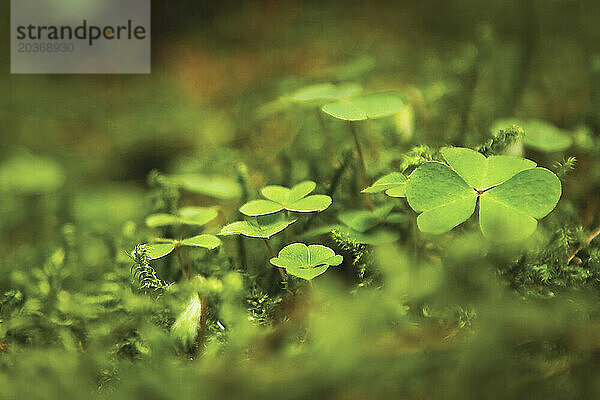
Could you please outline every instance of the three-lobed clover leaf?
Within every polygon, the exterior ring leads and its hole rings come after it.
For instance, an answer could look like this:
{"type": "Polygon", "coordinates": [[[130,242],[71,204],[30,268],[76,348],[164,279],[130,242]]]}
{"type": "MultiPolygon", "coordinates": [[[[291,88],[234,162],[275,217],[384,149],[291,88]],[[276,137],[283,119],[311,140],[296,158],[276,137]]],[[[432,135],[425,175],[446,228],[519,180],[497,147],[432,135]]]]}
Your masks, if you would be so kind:
{"type": "Polygon", "coordinates": [[[385,194],[391,197],[405,197],[406,191],[406,186],[407,178],[401,173],[397,172],[393,172],[378,179],[370,186],[362,190],[361,193],[369,193],[367,194],[385,192],[385,194]]]}
{"type": "Polygon", "coordinates": [[[180,246],[195,247],[202,247],[211,250],[221,245],[220,239],[213,235],[209,234],[202,234],[181,240],[165,239],[157,239],[155,243],[150,245],[148,251],[148,255],[151,260],[163,257],[171,253],[175,248],[180,246]]]}
{"type": "Polygon", "coordinates": [[[400,111],[404,105],[404,102],[399,95],[392,93],[376,93],[376,94],[356,96],[327,104],[322,107],[322,111],[329,115],[338,119],[349,121],[359,121],[369,119],[374,119],[386,117],[393,115],[400,111]]]}
{"type": "Polygon", "coordinates": [[[184,207],[178,210],[179,215],[167,214],[163,213],[153,214],[147,217],[145,221],[146,225],[151,228],[184,224],[185,225],[196,225],[200,226],[206,224],[218,216],[218,210],[214,207],[184,207]]]}
{"type": "Polygon", "coordinates": [[[271,258],[270,263],[280,268],[285,268],[288,274],[307,280],[311,280],[322,274],[331,266],[335,266],[340,265],[343,261],[343,257],[335,254],[334,250],[322,245],[307,245],[303,243],[293,243],[283,248],[279,253],[277,257],[271,258]]]}
{"type": "Polygon", "coordinates": [[[229,224],[222,228],[218,235],[222,236],[237,235],[242,235],[247,237],[267,239],[280,232],[296,221],[295,219],[279,218],[275,218],[271,215],[261,216],[248,221],[237,221],[229,224]]]}
{"type": "Polygon", "coordinates": [[[267,199],[254,200],[247,203],[240,207],[239,211],[245,215],[250,216],[258,216],[276,213],[283,210],[298,212],[320,212],[331,206],[332,200],[328,195],[308,195],[316,188],[316,183],[311,181],[304,181],[291,188],[275,185],[266,186],[261,190],[261,194],[267,199]]]}
{"type": "Polygon", "coordinates": [[[445,147],[441,152],[448,165],[437,162],[429,162],[421,165],[410,175],[406,188],[406,195],[409,205],[420,214],[417,219],[419,229],[424,232],[437,234],[447,232],[468,219],[473,213],[479,198],[479,222],[483,234],[490,239],[501,242],[516,241],[527,237],[535,231],[538,219],[542,218],[552,211],[558,202],[562,192],[560,180],[551,171],[536,166],[535,162],[522,158],[502,155],[486,157],[476,151],[464,148],[445,147]]]}

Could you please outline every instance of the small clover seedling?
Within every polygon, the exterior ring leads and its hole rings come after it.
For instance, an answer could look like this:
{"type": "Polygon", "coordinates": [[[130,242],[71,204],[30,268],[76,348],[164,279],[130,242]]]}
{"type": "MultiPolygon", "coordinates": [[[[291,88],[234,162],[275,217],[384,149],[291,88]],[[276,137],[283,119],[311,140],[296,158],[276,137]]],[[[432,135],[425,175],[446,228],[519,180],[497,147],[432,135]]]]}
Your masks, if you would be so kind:
{"type": "Polygon", "coordinates": [[[303,243],[293,243],[283,248],[276,257],[271,258],[270,263],[277,267],[285,269],[289,274],[309,281],[322,274],[331,266],[339,266],[343,261],[343,257],[335,254],[333,250],[325,246],[319,245],[310,245],[308,246],[303,243]]]}
{"type": "Polygon", "coordinates": [[[161,258],[175,251],[183,276],[188,279],[192,276],[191,265],[188,265],[188,271],[186,272],[180,252],[177,250],[181,247],[199,247],[211,250],[221,245],[220,239],[213,235],[209,234],[202,234],[181,240],[168,239],[158,238],[160,239],[155,239],[148,253],[150,260],[161,258]]]}
{"type": "MultiPolygon", "coordinates": [[[[366,165],[356,130],[355,123],[363,120],[380,118],[392,116],[401,110],[405,103],[399,96],[391,93],[379,93],[376,94],[356,96],[327,104],[321,108],[323,112],[335,118],[349,122],[349,127],[355,143],[356,149],[361,165],[361,175],[363,187],[367,187],[367,180],[366,165]]],[[[373,208],[366,197],[367,204],[371,209],[373,208]]]]}
{"type": "Polygon", "coordinates": [[[325,104],[344,99],[357,94],[362,90],[359,84],[353,83],[348,83],[337,85],[329,83],[317,84],[304,87],[297,90],[290,95],[284,96],[281,100],[286,103],[291,103],[302,107],[314,109],[323,135],[324,145],[332,161],[335,157],[335,153],[331,144],[331,140],[327,132],[326,126],[321,114],[319,108],[325,104]]]}
{"type": "Polygon", "coordinates": [[[385,192],[385,194],[391,197],[405,197],[406,191],[406,186],[407,178],[402,174],[398,172],[393,172],[378,179],[370,186],[364,189],[361,193],[366,193],[370,194],[375,193],[385,192]]]}
{"type": "Polygon", "coordinates": [[[245,204],[240,208],[240,212],[248,216],[258,216],[276,213],[280,211],[289,212],[287,211],[300,212],[320,212],[331,206],[332,200],[328,195],[308,195],[316,188],[316,183],[311,181],[305,181],[296,185],[290,189],[282,186],[273,185],[264,187],[260,193],[268,200],[254,200],[245,204]]]}
{"type": "Polygon", "coordinates": [[[294,219],[290,220],[282,218],[278,219],[268,218],[269,216],[257,217],[256,219],[247,221],[237,221],[224,226],[221,230],[218,235],[222,236],[237,235],[241,235],[252,238],[270,239],[274,235],[282,231],[297,220],[294,219]]]}
{"type": "Polygon", "coordinates": [[[503,119],[495,122],[492,129],[494,131],[513,125],[517,125],[523,128],[524,133],[523,138],[523,143],[527,146],[535,150],[546,152],[557,152],[565,150],[572,146],[573,140],[566,132],[545,121],[533,119],[527,120],[507,119],[503,119]]]}
{"type": "MultiPolygon", "coordinates": [[[[221,229],[219,235],[224,236],[237,235],[241,235],[252,238],[259,238],[263,239],[269,253],[271,257],[276,256],[270,244],[269,239],[274,235],[284,230],[297,220],[294,219],[290,220],[286,218],[281,218],[275,215],[266,215],[264,216],[259,216],[248,221],[237,221],[227,225],[221,229]]],[[[283,270],[279,269],[282,280],[285,281],[285,274],[283,270]]]]}
{"type": "Polygon", "coordinates": [[[410,175],[406,188],[406,197],[411,208],[420,214],[417,219],[419,229],[424,232],[438,234],[446,232],[467,220],[473,213],[479,199],[479,222],[483,234],[494,241],[503,242],[516,241],[530,236],[537,228],[537,220],[544,217],[554,209],[561,195],[561,182],[551,171],[536,166],[535,162],[523,158],[501,155],[486,157],[472,149],[447,147],[440,150],[448,165],[438,162],[429,162],[421,165],[410,175]]]}
{"type": "Polygon", "coordinates": [[[218,216],[218,210],[214,207],[184,207],[178,210],[178,215],[160,213],[151,215],[146,218],[146,225],[151,228],[176,225],[194,225],[201,226],[206,224],[218,216]]]}

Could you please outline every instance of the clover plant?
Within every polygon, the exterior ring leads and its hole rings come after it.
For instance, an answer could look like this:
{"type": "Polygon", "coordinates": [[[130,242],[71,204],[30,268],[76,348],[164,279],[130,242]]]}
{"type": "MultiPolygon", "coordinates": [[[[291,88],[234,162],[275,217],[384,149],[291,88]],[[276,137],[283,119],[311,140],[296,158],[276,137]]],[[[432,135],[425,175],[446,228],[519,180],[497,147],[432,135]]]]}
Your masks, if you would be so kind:
{"type": "MultiPolygon", "coordinates": [[[[355,125],[357,121],[363,121],[369,119],[374,119],[392,116],[401,110],[405,103],[398,94],[390,93],[375,93],[377,94],[359,95],[326,104],[320,108],[325,113],[337,119],[348,121],[349,129],[354,140],[357,153],[360,162],[361,176],[363,187],[367,187],[367,178],[366,165],[355,125]]],[[[366,197],[365,199],[369,208],[373,208],[366,197]]]]}
{"type": "Polygon", "coordinates": [[[486,157],[475,151],[467,148],[445,147],[440,150],[447,164],[439,162],[427,162],[418,167],[409,177],[406,187],[406,197],[411,208],[420,214],[417,219],[419,229],[424,232],[438,234],[446,232],[467,220],[473,213],[479,200],[479,222],[482,232],[487,238],[501,242],[515,241],[528,237],[536,230],[537,220],[545,216],[554,209],[561,195],[561,183],[557,176],[545,168],[537,167],[535,162],[523,158],[501,155],[486,157]]]}
{"type": "Polygon", "coordinates": [[[222,236],[237,235],[241,235],[252,238],[269,239],[276,234],[282,231],[296,221],[295,219],[279,218],[270,216],[258,217],[249,220],[237,221],[224,226],[218,234],[218,235],[222,236]]]}
{"type": "Polygon", "coordinates": [[[340,265],[343,261],[343,257],[335,254],[333,250],[326,246],[313,244],[308,246],[303,243],[293,243],[285,247],[279,252],[278,256],[270,259],[271,264],[279,268],[283,268],[289,274],[309,281],[322,274],[331,266],[335,266],[340,265]]]}
{"type": "Polygon", "coordinates": [[[264,186],[261,190],[261,194],[267,199],[253,200],[240,207],[240,212],[245,215],[250,216],[257,216],[271,214],[281,211],[287,212],[289,211],[305,213],[306,212],[320,212],[331,206],[332,200],[328,195],[309,195],[316,187],[316,183],[312,181],[304,181],[291,188],[275,185],[264,186]]]}

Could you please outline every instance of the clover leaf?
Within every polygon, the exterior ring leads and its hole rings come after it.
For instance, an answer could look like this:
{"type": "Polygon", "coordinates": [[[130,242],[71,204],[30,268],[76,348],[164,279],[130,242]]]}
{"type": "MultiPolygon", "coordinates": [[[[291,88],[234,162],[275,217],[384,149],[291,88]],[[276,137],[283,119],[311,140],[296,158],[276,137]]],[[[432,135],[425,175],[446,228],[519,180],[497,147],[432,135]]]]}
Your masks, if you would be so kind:
{"type": "Polygon", "coordinates": [[[157,239],[155,244],[150,245],[148,255],[150,260],[161,258],[169,254],[177,247],[183,246],[190,247],[202,247],[211,250],[221,245],[220,239],[213,235],[209,234],[202,234],[181,240],[167,239],[157,239]]]}
{"type": "Polygon", "coordinates": [[[524,131],[523,140],[524,144],[536,150],[547,152],[556,152],[565,150],[572,146],[573,140],[566,132],[547,122],[542,120],[532,119],[527,120],[507,119],[503,119],[495,122],[492,129],[495,131],[514,124],[522,127],[524,131]]]}
{"type": "Polygon", "coordinates": [[[399,111],[404,106],[404,102],[398,95],[391,93],[379,93],[363,96],[357,96],[324,105],[322,111],[338,119],[349,121],[359,121],[369,119],[373,119],[385,117],[393,115],[399,111]]]}
{"type": "Polygon", "coordinates": [[[284,210],[296,212],[306,212],[323,211],[332,203],[332,199],[326,195],[308,195],[316,188],[316,183],[311,181],[304,181],[291,188],[275,185],[267,186],[262,189],[261,194],[268,200],[254,200],[247,203],[240,207],[240,212],[248,216],[258,216],[272,214],[284,210]]]}
{"type": "Polygon", "coordinates": [[[348,83],[337,85],[337,86],[330,83],[324,83],[307,86],[299,89],[290,95],[289,99],[296,103],[301,103],[311,105],[319,105],[346,98],[355,95],[361,91],[360,85],[353,83],[348,83]]]}
{"type": "Polygon", "coordinates": [[[275,219],[270,216],[258,217],[252,220],[237,221],[229,224],[222,228],[218,235],[223,236],[234,235],[238,235],[240,234],[247,237],[267,239],[280,232],[296,221],[295,219],[290,220],[285,218],[275,219]]]}
{"type": "Polygon", "coordinates": [[[214,175],[192,174],[185,174],[183,175],[176,175],[169,177],[172,181],[190,192],[197,193],[216,198],[226,200],[241,197],[242,189],[239,183],[233,179],[224,176],[214,175]]]}
{"type": "Polygon", "coordinates": [[[185,224],[183,225],[196,225],[200,226],[206,224],[218,216],[218,210],[214,207],[184,207],[178,210],[178,215],[160,213],[151,215],[147,217],[145,222],[147,226],[152,228],[166,226],[185,224]]]}
{"type": "Polygon", "coordinates": [[[342,223],[324,226],[310,230],[301,235],[301,238],[310,238],[329,233],[342,236],[347,240],[362,244],[375,245],[380,245],[392,243],[397,241],[399,237],[398,233],[383,226],[385,224],[391,224],[404,223],[408,221],[407,215],[400,213],[392,213],[393,205],[379,207],[372,211],[368,210],[356,210],[343,212],[338,215],[338,220],[342,223]]]}
{"type": "Polygon", "coordinates": [[[271,258],[270,263],[280,268],[285,268],[288,274],[307,280],[311,280],[322,274],[331,266],[335,266],[340,265],[343,261],[343,257],[335,254],[334,250],[322,245],[307,245],[303,243],[293,243],[283,248],[279,253],[277,257],[271,258]]]}
{"type": "Polygon", "coordinates": [[[405,176],[398,172],[393,172],[378,179],[370,186],[362,190],[361,193],[376,193],[385,192],[385,194],[391,197],[405,197],[406,185],[407,180],[405,176]]]}
{"type": "Polygon", "coordinates": [[[526,238],[534,232],[537,226],[537,219],[542,218],[555,208],[561,194],[561,182],[551,171],[536,166],[535,162],[517,157],[505,156],[492,156],[487,158],[479,153],[469,149],[446,147],[441,152],[448,165],[438,162],[429,162],[421,165],[410,175],[406,188],[406,197],[411,208],[420,213],[417,219],[419,229],[424,232],[437,234],[447,232],[465,221],[473,214],[478,198],[480,203],[479,212],[479,219],[481,230],[486,237],[499,242],[507,242],[526,238]]]}

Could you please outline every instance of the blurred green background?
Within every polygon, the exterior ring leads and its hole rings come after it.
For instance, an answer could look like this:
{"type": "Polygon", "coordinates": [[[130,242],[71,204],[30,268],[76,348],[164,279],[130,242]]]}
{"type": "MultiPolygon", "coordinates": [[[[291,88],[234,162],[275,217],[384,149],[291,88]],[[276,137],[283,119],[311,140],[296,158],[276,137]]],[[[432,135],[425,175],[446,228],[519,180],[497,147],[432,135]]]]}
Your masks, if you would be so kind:
{"type": "MultiPolygon", "coordinates": [[[[592,229],[600,223],[600,2],[568,0],[424,0],[353,2],[330,1],[194,2],[152,2],[152,73],[148,75],[11,75],[8,56],[0,68],[0,399],[67,398],[240,398],[417,399],[598,398],[600,355],[600,252],[597,241],[586,243],[592,229]],[[393,118],[367,122],[359,127],[370,180],[405,166],[407,154],[419,154],[419,146],[476,146],[492,137],[494,123],[503,119],[542,119],[572,138],[572,147],[551,153],[521,144],[512,150],[550,169],[567,156],[577,157],[577,168],[563,180],[563,199],[523,249],[492,248],[479,237],[473,223],[441,238],[416,238],[408,225],[398,227],[399,243],[374,248],[357,247],[320,237],[348,259],[364,257],[317,281],[318,291],[308,295],[300,284],[291,297],[266,282],[272,275],[261,244],[246,241],[248,265],[242,265],[233,240],[218,255],[195,259],[199,270],[225,281],[212,314],[210,337],[203,359],[191,361],[173,349],[167,330],[182,307],[184,294],[157,301],[132,285],[126,252],[155,234],[143,226],[146,215],[164,209],[169,187],[160,183],[160,174],[197,174],[245,184],[252,199],[265,183],[291,185],[307,178],[316,181],[322,194],[339,178],[332,209],[302,226],[303,231],[333,221],[337,212],[360,207],[354,161],[344,170],[344,154],[352,153],[353,143],[340,121],[324,120],[333,141],[334,156],[329,158],[314,111],[290,106],[281,98],[304,86],[324,82],[358,82],[366,91],[393,90],[402,93],[409,107],[393,118]],[[244,279],[244,290],[228,287],[227,272],[238,273],[244,279]],[[583,248],[575,265],[564,261],[576,248],[583,248]],[[216,321],[230,322],[223,334],[216,321]]],[[[219,218],[206,229],[211,232],[236,218],[241,196],[217,195],[181,193],[180,205],[220,206],[219,218]]],[[[9,3],[0,5],[1,53],[9,55],[9,3]]],[[[174,274],[168,262],[158,268],[165,278],[174,274]]],[[[411,215],[404,203],[390,201],[402,214],[411,215]]]]}

